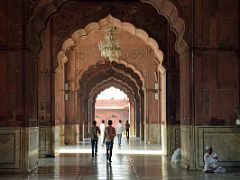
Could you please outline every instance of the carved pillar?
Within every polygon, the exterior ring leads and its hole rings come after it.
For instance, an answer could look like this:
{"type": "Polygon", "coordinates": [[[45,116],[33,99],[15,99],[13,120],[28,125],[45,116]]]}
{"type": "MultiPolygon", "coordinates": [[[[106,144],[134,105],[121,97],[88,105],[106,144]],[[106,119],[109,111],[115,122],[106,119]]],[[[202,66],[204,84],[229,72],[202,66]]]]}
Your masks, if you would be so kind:
{"type": "Polygon", "coordinates": [[[136,136],[136,121],[134,111],[134,104],[131,100],[130,103],[129,114],[130,112],[129,117],[129,118],[131,126],[130,128],[131,134],[132,135],[136,136]]]}
{"type": "Polygon", "coordinates": [[[140,104],[139,106],[140,101],[138,100],[136,100],[135,103],[135,121],[136,133],[136,137],[140,137],[140,104]]]}
{"type": "Polygon", "coordinates": [[[76,100],[75,83],[75,69],[76,63],[75,65],[74,51],[72,47],[68,52],[67,54],[68,56],[68,60],[65,65],[65,144],[75,144],[76,142],[76,136],[75,132],[76,130],[75,124],[76,120],[75,114],[76,116],[75,109],[76,109],[75,104],[76,100]]]}
{"type": "Polygon", "coordinates": [[[147,128],[148,126],[147,124],[147,127],[145,127],[146,122],[145,124],[144,121],[145,120],[144,113],[145,115],[144,110],[144,96],[142,93],[140,103],[140,122],[141,126],[140,124],[141,128],[141,139],[142,141],[146,140],[145,137],[145,128],[147,128]]]}
{"type": "Polygon", "coordinates": [[[84,138],[83,133],[84,133],[83,129],[84,125],[83,127],[84,120],[83,111],[83,103],[82,96],[82,92],[79,92],[78,95],[78,104],[77,109],[78,113],[77,117],[79,122],[79,141],[83,141],[83,136],[84,138]]]}
{"type": "Polygon", "coordinates": [[[87,126],[88,126],[87,130],[88,128],[88,132],[90,132],[90,128],[92,124],[93,120],[95,120],[94,115],[93,117],[94,113],[93,111],[94,111],[93,103],[94,104],[92,99],[91,98],[88,102],[88,122],[87,120],[88,124],[87,126]]]}
{"type": "Polygon", "coordinates": [[[89,133],[88,128],[88,113],[89,109],[88,105],[88,101],[84,96],[83,107],[83,118],[84,116],[83,123],[83,134],[84,138],[88,138],[88,131],[89,133]]]}
{"type": "Polygon", "coordinates": [[[190,54],[186,53],[180,57],[180,85],[181,83],[180,89],[180,93],[181,97],[180,101],[181,105],[181,128],[181,151],[182,163],[186,166],[195,167],[194,163],[194,158],[195,154],[194,149],[195,144],[194,139],[194,127],[191,121],[190,112],[190,99],[191,95],[190,90],[190,64],[189,55],[190,54]]]}
{"type": "MultiPolygon", "coordinates": [[[[92,103],[92,120],[95,120],[95,100],[93,100],[92,103]]],[[[98,125],[99,127],[99,124],[98,125]]]]}

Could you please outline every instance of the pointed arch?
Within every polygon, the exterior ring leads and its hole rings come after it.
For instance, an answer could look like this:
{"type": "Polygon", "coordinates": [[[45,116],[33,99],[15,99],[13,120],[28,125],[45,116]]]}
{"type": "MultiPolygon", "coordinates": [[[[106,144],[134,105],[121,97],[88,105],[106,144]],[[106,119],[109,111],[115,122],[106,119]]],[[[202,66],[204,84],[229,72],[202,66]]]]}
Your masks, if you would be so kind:
{"type": "MultiPolygon", "coordinates": [[[[74,0],[49,0],[47,1],[39,1],[39,2],[36,6],[33,12],[33,14],[29,20],[27,27],[28,33],[28,37],[30,41],[30,46],[34,54],[38,54],[41,48],[40,33],[46,28],[47,24],[47,22],[53,15],[57,13],[62,6],[66,3],[73,1],[74,0]]],[[[185,28],[185,24],[184,20],[180,17],[180,14],[175,4],[172,3],[171,0],[141,0],[141,2],[151,4],[158,12],[158,13],[162,15],[170,22],[171,28],[176,34],[177,36],[176,49],[179,54],[183,54],[187,51],[189,50],[188,45],[185,40],[184,36],[186,32],[185,28]]]]}

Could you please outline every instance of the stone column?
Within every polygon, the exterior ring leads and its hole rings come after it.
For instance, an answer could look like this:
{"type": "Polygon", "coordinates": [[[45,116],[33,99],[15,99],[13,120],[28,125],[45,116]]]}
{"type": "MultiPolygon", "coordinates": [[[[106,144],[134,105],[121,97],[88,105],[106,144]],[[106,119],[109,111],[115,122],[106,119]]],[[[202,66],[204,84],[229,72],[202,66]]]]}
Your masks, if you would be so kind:
{"type": "Polygon", "coordinates": [[[84,99],[83,104],[83,117],[84,115],[83,124],[83,134],[84,138],[88,138],[88,132],[89,134],[88,125],[88,113],[89,109],[88,104],[88,100],[86,99],[84,99]]]}
{"type": "Polygon", "coordinates": [[[145,120],[147,121],[145,116],[144,118],[145,111],[144,106],[144,95],[141,95],[140,106],[139,110],[140,108],[140,122],[141,126],[140,124],[141,128],[141,139],[142,141],[146,140],[145,137],[145,131],[146,133],[145,129],[148,128],[144,125],[146,125],[145,120]]]}
{"type": "Polygon", "coordinates": [[[180,93],[181,97],[180,101],[181,113],[181,124],[180,128],[181,136],[181,160],[183,164],[187,167],[195,168],[195,155],[194,148],[195,144],[194,140],[195,140],[193,131],[194,127],[191,121],[190,112],[190,99],[191,95],[190,90],[190,62],[189,55],[190,54],[186,53],[185,54],[181,56],[179,61],[181,62],[180,65],[180,93]]]}
{"type": "Polygon", "coordinates": [[[74,49],[72,48],[67,52],[68,60],[65,65],[65,144],[76,144],[76,140],[75,133],[76,129],[75,124],[76,119],[75,114],[76,116],[75,109],[76,111],[75,102],[75,97],[76,93],[75,88],[75,66],[76,66],[75,62],[74,49]]]}
{"type": "Polygon", "coordinates": [[[140,107],[139,102],[140,104],[139,100],[136,100],[135,103],[135,121],[136,133],[136,137],[140,137],[140,126],[141,128],[140,123],[140,119],[141,121],[140,116],[140,107]]]}
{"type": "Polygon", "coordinates": [[[129,114],[130,119],[129,120],[131,125],[130,129],[131,131],[131,135],[137,136],[136,135],[136,121],[134,111],[134,105],[132,101],[130,101],[130,109],[129,107],[130,116],[129,114]]]}

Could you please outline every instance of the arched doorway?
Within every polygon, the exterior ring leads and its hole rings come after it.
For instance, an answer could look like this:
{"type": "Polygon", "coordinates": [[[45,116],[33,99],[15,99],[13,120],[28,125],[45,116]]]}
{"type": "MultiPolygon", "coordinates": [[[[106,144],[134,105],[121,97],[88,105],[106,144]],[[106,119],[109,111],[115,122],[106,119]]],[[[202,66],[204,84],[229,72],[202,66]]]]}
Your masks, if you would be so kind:
{"type": "Polygon", "coordinates": [[[74,32],[71,37],[65,40],[62,46],[62,50],[58,54],[58,62],[57,73],[65,73],[65,81],[71,88],[69,95],[72,100],[71,105],[67,102],[69,109],[66,109],[65,120],[65,144],[71,144],[77,141],[73,134],[78,134],[78,129],[81,140],[88,134],[89,117],[92,117],[91,112],[92,107],[89,94],[92,88],[103,81],[113,77],[123,82],[126,82],[128,86],[132,88],[136,96],[135,101],[136,123],[136,136],[149,143],[160,143],[161,138],[163,143],[167,141],[162,134],[166,134],[166,128],[161,128],[161,122],[166,121],[165,117],[166,110],[163,108],[165,101],[157,101],[164,98],[166,91],[164,84],[165,82],[164,69],[161,65],[163,56],[155,41],[147,35],[144,31],[138,29],[132,31],[135,27],[128,23],[122,23],[117,19],[110,16],[96,23],[90,23],[85,29],[81,29],[74,32]],[[119,26],[118,35],[122,42],[124,54],[120,60],[111,64],[103,60],[98,60],[100,57],[99,51],[96,47],[96,45],[104,34],[104,28],[109,24],[119,26]],[[155,89],[155,84],[158,84],[159,88],[155,89]],[[138,61],[142,61],[141,65],[138,61]],[[158,92],[161,88],[161,93],[158,92]],[[76,124],[81,127],[78,128],[76,124]],[[69,126],[68,121],[71,125],[69,126]]]}
{"type": "MultiPolygon", "coordinates": [[[[156,41],[148,36],[143,30],[137,29],[129,23],[122,23],[117,19],[109,16],[96,23],[91,23],[84,29],[74,31],[70,38],[65,38],[65,40],[62,44],[62,48],[58,53],[57,59],[58,61],[58,66],[56,70],[56,75],[63,78],[58,82],[59,86],[56,86],[56,91],[64,89],[63,85],[68,84],[69,88],[69,97],[72,92],[72,105],[68,105],[65,107],[71,107],[69,110],[72,113],[65,113],[65,140],[65,144],[71,144],[84,137],[87,132],[90,114],[88,114],[90,109],[89,100],[89,94],[85,93],[90,91],[92,87],[102,81],[115,76],[115,78],[123,77],[129,80],[128,86],[135,83],[136,87],[132,87],[139,96],[136,100],[136,113],[137,119],[141,119],[140,123],[136,123],[140,128],[136,128],[136,136],[141,136],[141,139],[149,143],[162,143],[167,144],[166,109],[164,107],[166,103],[166,76],[164,68],[162,65],[163,56],[162,52],[158,49],[158,45],[156,41]],[[125,56],[116,63],[117,67],[111,66],[110,68],[106,66],[107,63],[100,58],[98,49],[90,43],[96,44],[104,34],[103,30],[110,22],[119,28],[119,34],[123,42],[130,38],[134,39],[137,41],[141,42],[138,48],[142,45],[146,47],[146,52],[145,50],[138,52],[134,49],[132,51],[126,51],[125,56]],[[153,65],[139,64],[134,58],[146,59],[153,65]],[[88,46],[82,46],[81,43],[88,40],[88,46]],[[88,64],[88,59],[91,53],[93,59],[88,64]],[[148,102],[156,103],[150,109],[148,102]],[[159,89],[155,89],[155,85],[157,82],[159,89]],[[161,103],[156,102],[157,98],[161,100],[161,103]],[[89,37],[93,37],[96,38],[89,41],[89,37]],[[97,80],[98,77],[104,77],[100,80],[97,80]],[[156,123],[150,126],[150,121],[151,122],[156,123]],[[145,51],[149,56],[144,55],[145,51]],[[81,83],[76,83],[79,79],[81,83]],[[74,73],[77,73],[73,79],[74,73]],[[73,124],[69,126],[68,122],[73,124]],[[71,117],[73,120],[68,121],[71,117]],[[79,116],[79,120],[75,118],[79,116]],[[70,138],[66,138],[69,134],[70,138]],[[81,120],[85,123],[80,123],[81,120]],[[75,68],[79,66],[82,68],[75,68]],[[64,84],[60,82],[65,81],[64,84]],[[100,69],[103,68],[101,73],[100,69]],[[148,80],[145,79],[149,76],[148,80]],[[72,135],[74,132],[75,136],[72,135]],[[95,80],[90,80],[92,78],[95,80]]],[[[165,152],[166,153],[167,146],[164,146],[165,152]]],[[[132,45],[131,44],[127,47],[131,49],[132,45]]],[[[121,81],[125,81],[125,79],[120,79],[121,81]]]]}
{"type": "MultiPolygon", "coordinates": [[[[128,68],[123,65],[113,62],[110,66],[110,62],[104,62],[89,68],[89,70],[85,72],[79,82],[81,87],[79,91],[81,95],[79,99],[79,104],[82,104],[83,107],[88,107],[84,109],[86,110],[80,112],[79,116],[81,116],[83,120],[84,118],[83,125],[84,132],[87,132],[89,123],[93,120],[90,119],[93,117],[94,107],[95,100],[97,95],[105,88],[113,85],[120,88],[128,94],[130,98],[133,103],[136,124],[136,136],[144,139],[144,117],[140,110],[141,104],[144,104],[144,96],[140,96],[140,92],[142,87],[142,83],[138,75],[128,68]]],[[[144,107],[142,106],[143,113],[144,112],[144,107]]],[[[88,133],[84,133],[85,135],[88,133]]]]}
{"type": "MultiPolygon", "coordinates": [[[[130,131],[131,135],[136,137],[136,122],[137,124],[136,116],[135,111],[136,113],[135,106],[135,99],[132,95],[133,92],[130,92],[128,86],[122,86],[118,80],[112,78],[99,84],[97,88],[98,89],[93,89],[93,92],[98,95],[94,95],[93,97],[95,104],[95,116],[97,119],[97,105],[98,107],[99,105],[101,109],[101,104],[103,104],[108,107],[109,111],[111,112],[111,109],[119,109],[115,114],[121,114],[118,111],[122,111],[122,115],[115,115],[117,118],[122,120],[124,125],[126,120],[128,120],[130,124],[130,131]],[[115,95],[112,94],[111,99],[107,98],[110,95],[106,94],[106,98],[100,98],[102,92],[103,93],[107,93],[106,89],[107,90],[113,88],[121,92],[121,97],[116,98],[115,95]],[[115,103],[115,107],[119,107],[117,108],[111,108],[111,102],[115,103]],[[100,105],[96,104],[98,100],[103,101],[100,105]]],[[[103,112],[106,113],[104,117],[107,121],[109,119],[107,113],[108,112],[103,112]]],[[[103,105],[102,108],[107,109],[103,105]]],[[[114,114],[114,113],[110,113],[110,115],[114,114]]],[[[101,121],[101,119],[99,116],[98,119],[99,117],[101,121]]],[[[113,93],[114,91],[111,92],[113,93]]]]}
{"type": "MultiPolygon", "coordinates": [[[[65,65],[63,64],[67,61],[67,57],[70,55],[71,57],[71,51],[74,51],[74,47],[70,47],[75,45],[75,40],[77,40],[73,38],[79,38],[79,34],[77,33],[84,33],[81,35],[86,36],[90,32],[95,25],[91,26],[87,26],[87,31],[74,31],[76,32],[72,38],[68,39],[66,40],[66,35],[65,38],[66,41],[63,44],[62,49],[64,51],[60,51],[58,55],[58,64],[59,62],[58,70],[65,65]],[[68,54],[66,57],[66,53],[68,54]]],[[[148,37],[146,33],[144,31],[134,30],[134,33],[137,32],[141,34],[144,40],[147,39],[149,44],[148,44],[153,51],[156,52],[157,43],[152,39],[148,37]]],[[[163,67],[158,67],[157,69],[152,72],[157,72],[159,75],[159,81],[162,80],[159,84],[163,84],[165,88],[164,83],[166,83],[166,81],[164,81],[164,72],[165,74],[164,69],[163,67]],[[163,76],[161,77],[160,77],[162,74],[163,76]]],[[[150,118],[145,115],[150,112],[148,109],[148,112],[145,107],[147,105],[143,102],[138,105],[147,111],[140,111],[142,112],[141,117],[146,117],[143,122],[144,124],[148,123],[150,118]]],[[[146,88],[144,87],[142,91],[143,92],[140,92],[142,97],[146,97],[144,93],[148,92],[149,94],[155,91],[154,88],[150,88],[153,87],[155,86],[152,83],[151,87],[146,88]]],[[[78,86],[73,88],[68,91],[80,93],[78,94],[74,94],[75,98],[82,95],[82,91],[78,91],[78,86]]],[[[148,137],[149,138],[150,127],[141,131],[143,135],[142,138],[148,137]]],[[[164,111],[157,109],[159,110],[158,114],[163,118],[167,118],[165,117],[167,116],[162,113],[164,111]]],[[[166,94],[166,91],[164,92],[162,91],[160,96],[162,96],[161,99],[165,99],[163,98],[166,94]]],[[[133,69],[135,68],[135,66],[131,66],[131,64],[126,64],[124,65],[133,69]]],[[[183,36],[180,36],[180,39],[178,42],[184,42],[183,38],[182,40],[181,37],[183,36]]],[[[167,101],[162,101],[162,104],[161,109],[163,107],[165,102],[167,101]]],[[[128,29],[131,33],[133,31],[132,27],[128,29]]],[[[125,62],[126,61],[120,61],[120,64],[124,64],[125,62]]],[[[166,126],[166,120],[162,123],[166,126]]],[[[184,43],[183,43],[181,47],[185,48],[184,43]]],[[[79,113],[77,108],[77,110],[73,113],[79,113]]],[[[148,98],[145,98],[144,101],[148,101],[148,98]]],[[[75,103],[78,103],[78,100],[75,99],[75,103]]],[[[57,89],[60,90],[65,88],[61,87],[61,88],[57,89]]],[[[180,32],[179,28],[176,32],[180,32]]],[[[62,83],[62,87],[65,84],[66,83],[62,83]]],[[[187,58],[187,55],[182,58],[187,58]]],[[[83,73],[83,68],[80,73],[83,73]]],[[[61,77],[65,78],[64,76],[60,75],[61,77]]],[[[83,117],[83,119],[86,119],[87,115],[86,117],[83,117]]],[[[158,120],[154,120],[158,122],[160,121],[158,120]]],[[[61,73],[66,71],[65,70],[61,72],[61,73]]],[[[156,107],[160,107],[158,106],[153,106],[156,107]]],[[[84,107],[82,106],[80,105],[80,107],[84,107]]],[[[78,129],[82,129],[81,127],[78,129]]],[[[159,132],[159,128],[157,131],[159,132]]],[[[138,74],[139,76],[139,73],[135,73],[138,74]]],[[[154,73],[153,74],[152,76],[154,76],[154,73]]],[[[166,109],[165,112],[166,114],[166,109]]],[[[72,128],[75,129],[77,128],[72,128]]],[[[166,137],[166,132],[165,135],[166,137]]]]}
{"type": "MultiPolygon", "coordinates": [[[[131,114],[135,112],[134,111],[130,112],[130,107],[131,103],[130,102],[127,94],[123,91],[119,89],[114,86],[109,86],[111,87],[107,87],[97,95],[95,99],[94,114],[92,119],[96,121],[98,126],[99,125],[101,124],[102,120],[104,120],[107,126],[108,119],[113,121],[113,127],[116,127],[120,119],[123,126],[124,126],[126,122],[127,119],[130,123],[130,127],[133,127],[132,130],[133,133],[134,123],[134,113],[133,115],[131,114]]],[[[131,134],[130,132],[130,136],[133,136],[132,132],[131,134]]]]}

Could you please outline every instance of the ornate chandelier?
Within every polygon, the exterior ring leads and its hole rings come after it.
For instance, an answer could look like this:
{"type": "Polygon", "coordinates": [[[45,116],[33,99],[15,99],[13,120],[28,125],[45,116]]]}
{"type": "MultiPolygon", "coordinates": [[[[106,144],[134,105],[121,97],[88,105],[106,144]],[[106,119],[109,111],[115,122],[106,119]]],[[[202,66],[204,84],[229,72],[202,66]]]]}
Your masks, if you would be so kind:
{"type": "Polygon", "coordinates": [[[120,45],[118,39],[117,41],[114,33],[116,28],[110,25],[107,29],[107,32],[105,36],[104,37],[104,42],[102,42],[100,41],[98,45],[101,53],[101,57],[108,58],[111,64],[111,62],[118,59],[121,55],[121,50],[120,45]]]}

